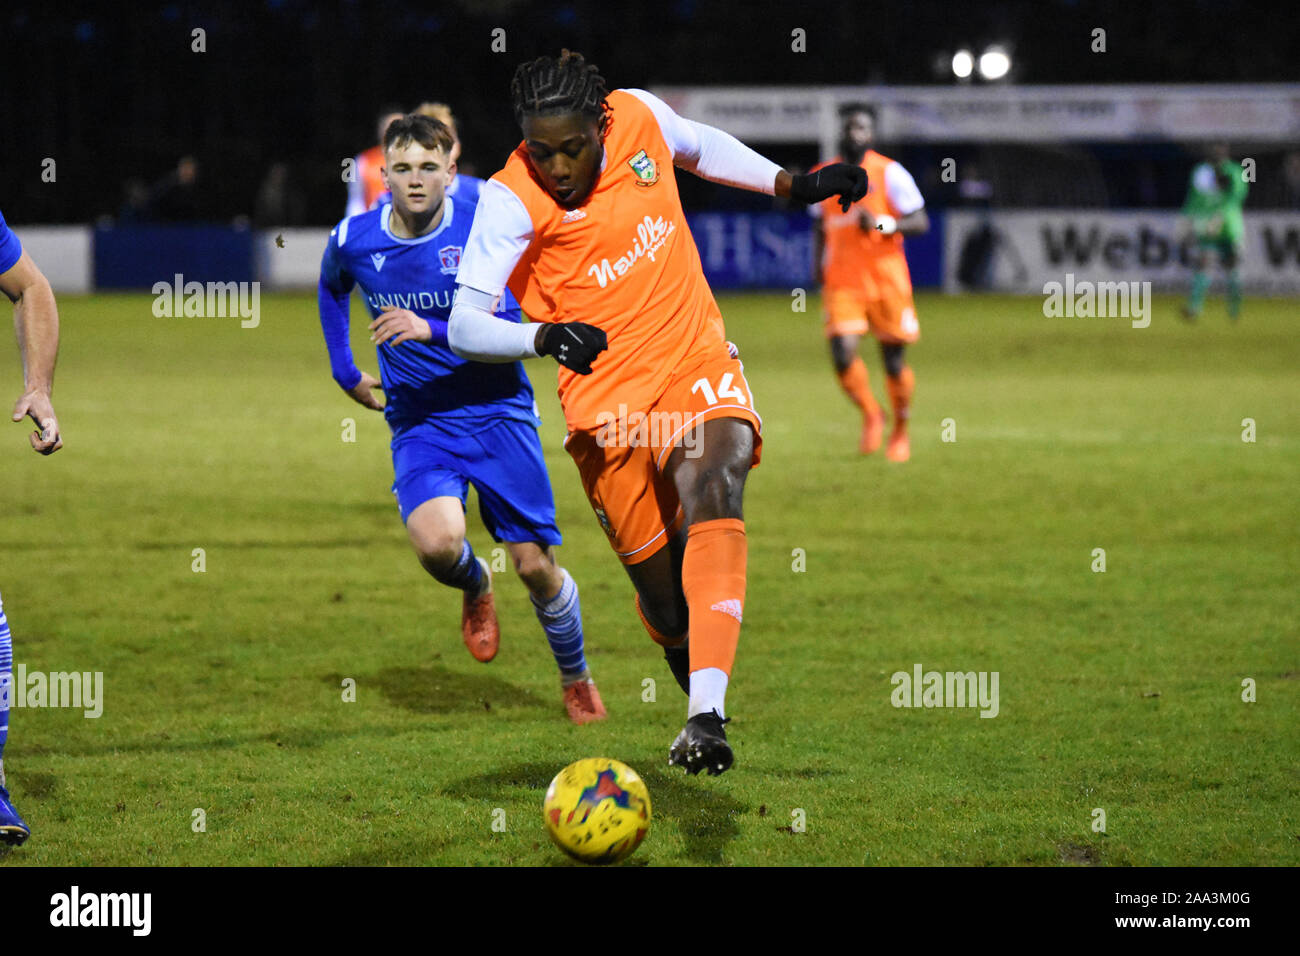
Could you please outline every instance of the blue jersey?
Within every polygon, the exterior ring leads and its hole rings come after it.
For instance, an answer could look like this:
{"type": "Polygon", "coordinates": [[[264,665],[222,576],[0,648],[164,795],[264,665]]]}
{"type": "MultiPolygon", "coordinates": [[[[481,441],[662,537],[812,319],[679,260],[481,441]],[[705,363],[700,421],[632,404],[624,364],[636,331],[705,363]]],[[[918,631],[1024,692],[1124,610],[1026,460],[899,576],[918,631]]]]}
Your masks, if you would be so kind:
{"type": "Polygon", "coordinates": [[[457,174],[448,193],[458,200],[476,205],[479,199],[481,189],[485,181],[476,177],[461,174],[457,174]]]}
{"type": "MultiPolygon", "coordinates": [[[[470,362],[454,354],[448,346],[446,334],[459,261],[474,217],[474,206],[449,197],[444,200],[443,220],[434,231],[414,239],[397,238],[390,229],[391,205],[383,204],[379,208],[344,219],[331,233],[322,261],[318,298],[322,325],[336,383],[348,390],[362,377],[353,361],[348,334],[348,305],[352,287],[359,284],[372,319],[388,304],[407,309],[428,321],[434,337],[432,342],[407,341],[395,346],[388,342],[378,348],[379,367],[386,397],[385,417],[395,432],[425,422],[456,433],[472,433],[484,427],[487,420],[506,418],[538,424],[532,389],[520,362],[492,364],[470,362]]],[[[496,313],[502,318],[520,322],[519,307],[507,290],[496,313]]]]}
{"type": "Polygon", "coordinates": [[[16,235],[8,227],[1,212],[0,215],[0,273],[7,272],[16,264],[22,253],[22,246],[16,235]]]}

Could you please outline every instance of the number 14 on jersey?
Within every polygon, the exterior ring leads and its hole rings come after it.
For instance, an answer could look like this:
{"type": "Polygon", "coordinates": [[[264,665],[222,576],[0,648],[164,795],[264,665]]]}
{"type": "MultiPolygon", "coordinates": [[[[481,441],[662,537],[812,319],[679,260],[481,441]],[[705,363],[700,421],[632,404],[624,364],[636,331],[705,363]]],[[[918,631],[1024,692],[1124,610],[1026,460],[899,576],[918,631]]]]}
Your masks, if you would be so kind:
{"type": "Polygon", "coordinates": [[[717,405],[720,399],[731,399],[741,405],[748,405],[746,397],[739,387],[733,385],[734,374],[729,372],[721,376],[716,393],[707,378],[700,378],[691,386],[692,395],[700,391],[709,405],[717,405]]]}

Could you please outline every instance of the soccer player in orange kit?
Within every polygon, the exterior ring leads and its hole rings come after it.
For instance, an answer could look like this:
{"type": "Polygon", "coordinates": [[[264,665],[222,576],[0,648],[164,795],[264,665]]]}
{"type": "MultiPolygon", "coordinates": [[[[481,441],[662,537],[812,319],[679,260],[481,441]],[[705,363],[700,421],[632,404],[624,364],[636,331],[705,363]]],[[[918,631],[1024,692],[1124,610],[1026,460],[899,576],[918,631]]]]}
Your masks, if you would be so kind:
{"type": "Polygon", "coordinates": [[[862,412],[864,423],[858,450],[869,455],[882,444],[885,415],[871,391],[867,369],[858,351],[860,339],[869,329],[879,342],[886,373],[886,386],[894,412],[894,429],[885,454],[892,461],[903,462],[911,456],[907,427],[915,378],[904,357],[904,347],[920,338],[902,237],[924,234],[930,228],[924,202],[911,175],[898,163],[870,149],[875,137],[875,111],[867,105],[854,105],[842,110],[841,155],[829,163],[851,163],[865,170],[869,185],[867,196],[845,211],[828,201],[814,207],[814,280],[824,286],[825,330],[841,386],[862,412]]]}
{"type": "Polygon", "coordinates": [[[501,171],[485,184],[460,266],[448,333],[451,349],[466,358],[493,363],[550,354],[560,363],[558,390],[568,429],[566,441],[594,510],[636,588],[639,616],[689,698],[687,724],[671,746],[669,763],[693,772],[722,773],[734,759],[724,731],[724,700],[739,637],[745,591],[747,550],[741,500],[747,473],[760,460],[760,421],[740,363],[728,351],[721,314],[709,288],[678,197],[674,164],[714,181],[811,203],[839,195],[845,208],[866,193],[866,175],[859,166],[836,165],[795,177],[723,132],[682,118],[655,96],[640,90],[609,90],[597,69],[566,49],[558,58],[544,57],[518,67],[511,85],[513,104],[524,138],[501,171]],[[521,326],[493,317],[492,304],[507,284],[535,323],[521,326]]]}

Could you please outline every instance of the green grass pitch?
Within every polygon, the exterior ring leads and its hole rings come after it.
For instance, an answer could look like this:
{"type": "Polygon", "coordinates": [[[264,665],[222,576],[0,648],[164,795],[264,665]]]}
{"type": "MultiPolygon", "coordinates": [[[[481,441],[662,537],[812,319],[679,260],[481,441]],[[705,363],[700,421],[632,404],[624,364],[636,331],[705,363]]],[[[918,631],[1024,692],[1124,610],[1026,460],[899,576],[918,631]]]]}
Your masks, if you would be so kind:
{"type": "MultiPolygon", "coordinates": [[[[263,295],[260,327],[242,330],[237,319],[155,319],[149,295],[62,297],[63,345],[55,396],[67,447],[49,460],[31,454],[19,425],[3,431],[0,583],[19,661],[30,671],[102,671],[103,716],[53,708],[13,710],[6,764],[14,799],[34,836],[0,865],[569,864],[545,836],[539,804],[552,774],[579,756],[617,756],[644,774],[654,806],[651,834],[626,865],[736,864],[1300,864],[1300,641],[1297,634],[1297,479],[1300,475],[1300,355],[1293,302],[1252,300],[1234,328],[1215,301],[1196,327],[1180,323],[1173,298],[1157,299],[1152,327],[1134,330],[1126,319],[1044,319],[1039,299],[921,296],[911,463],[857,455],[857,417],[831,374],[815,298],[798,314],[783,294],[720,298],[765,422],[764,460],[748,484],[749,596],[729,707],[737,765],[721,778],[689,778],[666,767],[667,748],[684,721],[684,700],[634,615],[631,588],[590,510],[566,454],[551,362],[532,362],[568,567],[580,585],[590,661],[611,718],[581,729],[566,722],[546,642],[513,572],[497,578],[503,649],[491,665],[476,664],[459,643],[459,596],[426,578],[410,551],[393,502],[386,425],[331,383],[312,295],[263,295]],[[892,707],[892,673],[925,670],[999,672],[999,712],[892,707]],[[344,418],[356,419],[356,442],[343,442],[344,418]],[[344,679],[355,680],[356,702],[343,702],[344,679]]],[[[377,371],[362,323],[353,322],[359,365],[377,371]]],[[[20,391],[13,344],[2,349],[10,400],[20,391]]],[[[471,542],[486,556],[492,549],[471,502],[471,542]]],[[[879,357],[866,351],[876,392],[883,397],[879,357]]]]}

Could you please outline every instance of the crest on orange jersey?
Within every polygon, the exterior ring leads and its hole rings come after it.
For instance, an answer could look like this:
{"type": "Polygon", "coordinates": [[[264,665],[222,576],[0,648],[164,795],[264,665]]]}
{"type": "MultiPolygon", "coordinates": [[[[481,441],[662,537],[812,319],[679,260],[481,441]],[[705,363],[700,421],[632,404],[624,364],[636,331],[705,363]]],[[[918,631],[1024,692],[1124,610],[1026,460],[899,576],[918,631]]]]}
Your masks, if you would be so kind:
{"type": "Polygon", "coordinates": [[[637,185],[649,186],[658,181],[659,173],[657,165],[643,148],[627,162],[637,176],[637,185]]]}

